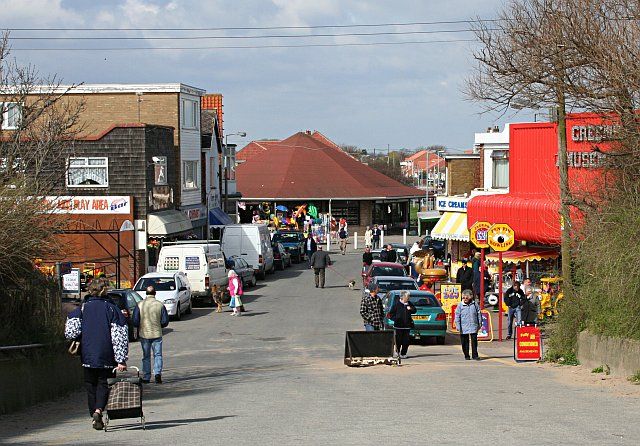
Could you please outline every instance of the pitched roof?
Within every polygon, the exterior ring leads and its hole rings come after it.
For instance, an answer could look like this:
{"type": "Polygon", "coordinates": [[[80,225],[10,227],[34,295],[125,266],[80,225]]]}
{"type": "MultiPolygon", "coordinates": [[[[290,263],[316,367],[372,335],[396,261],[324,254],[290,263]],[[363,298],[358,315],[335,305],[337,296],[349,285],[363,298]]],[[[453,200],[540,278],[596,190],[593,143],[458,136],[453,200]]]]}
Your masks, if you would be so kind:
{"type": "Polygon", "coordinates": [[[236,179],[238,189],[246,199],[367,199],[409,197],[420,197],[425,193],[418,189],[404,185],[363,164],[338,148],[335,144],[331,145],[308,133],[299,132],[281,141],[254,141],[238,152],[237,157],[246,161],[236,168],[236,179]]]}

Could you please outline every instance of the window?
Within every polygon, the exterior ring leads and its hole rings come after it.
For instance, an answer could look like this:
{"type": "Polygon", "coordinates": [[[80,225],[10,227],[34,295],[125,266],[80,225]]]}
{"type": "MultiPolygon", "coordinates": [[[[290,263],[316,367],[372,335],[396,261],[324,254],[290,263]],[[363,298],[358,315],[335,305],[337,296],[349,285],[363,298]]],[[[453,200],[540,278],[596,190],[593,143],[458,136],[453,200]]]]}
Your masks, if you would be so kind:
{"type": "Polygon", "coordinates": [[[165,260],[164,265],[164,269],[168,271],[177,271],[179,268],[179,257],[166,257],[165,260]]]}
{"type": "Polygon", "coordinates": [[[69,158],[67,174],[67,187],[108,187],[108,158],[104,157],[76,157],[69,158]]]}
{"type": "Polygon", "coordinates": [[[500,151],[493,151],[491,156],[492,160],[492,188],[499,189],[509,188],[509,152],[502,150],[500,151]]]}
{"type": "Polygon", "coordinates": [[[181,123],[183,128],[198,128],[199,114],[199,103],[196,101],[184,99],[182,101],[182,114],[181,123]]]}
{"type": "Polygon", "coordinates": [[[183,161],[183,189],[198,189],[198,161],[183,161]]]}
{"type": "Polygon", "coordinates": [[[232,154],[228,154],[230,155],[225,156],[225,171],[226,177],[224,177],[228,180],[236,180],[235,173],[236,164],[235,159],[235,152],[232,154]]]}
{"type": "Polygon", "coordinates": [[[1,130],[7,130],[16,129],[19,127],[20,121],[22,114],[22,108],[20,104],[15,102],[8,102],[6,103],[2,103],[1,130]]]}
{"type": "Polygon", "coordinates": [[[167,185],[167,156],[159,156],[157,157],[153,157],[154,165],[154,183],[156,186],[163,185],[167,185]]]}

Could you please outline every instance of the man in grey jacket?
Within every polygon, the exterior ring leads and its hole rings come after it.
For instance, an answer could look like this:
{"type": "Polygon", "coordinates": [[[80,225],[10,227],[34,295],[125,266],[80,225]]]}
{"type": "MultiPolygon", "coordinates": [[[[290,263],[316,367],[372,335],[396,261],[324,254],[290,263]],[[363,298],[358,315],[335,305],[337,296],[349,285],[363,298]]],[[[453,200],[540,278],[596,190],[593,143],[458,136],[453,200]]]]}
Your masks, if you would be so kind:
{"type": "Polygon", "coordinates": [[[324,289],[325,283],[325,271],[326,267],[331,265],[331,260],[328,252],[324,251],[321,245],[318,245],[318,250],[312,254],[310,261],[310,267],[314,269],[315,287],[318,288],[319,286],[324,289]]]}
{"type": "Polygon", "coordinates": [[[455,314],[455,323],[457,328],[460,332],[462,348],[466,360],[470,360],[469,351],[469,338],[471,338],[472,356],[473,360],[479,360],[478,349],[478,342],[477,335],[482,326],[482,318],[479,306],[475,301],[473,297],[473,291],[469,289],[462,290],[462,302],[456,307],[455,314]]]}
{"type": "Polygon", "coordinates": [[[150,360],[151,350],[153,350],[154,362],[154,372],[155,382],[159,384],[162,382],[161,374],[163,366],[162,349],[162,328],[167,327],[169,323],[169,316],[163,303],[155,299],[156,290],[152,285],[146,288],[146,298],[138,304],[134,310],[133,319],[134,326],[139,327],[139,338],[143,353],[142,365],[143,373],[143,377],[142,381],[145,383],[150,383],[151,373],[150,360]]]}

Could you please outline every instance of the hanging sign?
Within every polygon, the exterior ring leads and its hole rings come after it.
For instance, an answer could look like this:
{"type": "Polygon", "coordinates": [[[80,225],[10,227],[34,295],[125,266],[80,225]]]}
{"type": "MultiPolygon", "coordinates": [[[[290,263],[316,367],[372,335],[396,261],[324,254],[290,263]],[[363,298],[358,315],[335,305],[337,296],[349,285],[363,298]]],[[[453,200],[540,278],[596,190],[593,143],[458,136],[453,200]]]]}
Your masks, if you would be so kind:
{"type": "Polygon", "coordinates": [[[501,224],[495,224],[488,229],[487,234],[487,244],[497,252],[508,251],[514,244],[515,238],[515,234],[513,230],[509,225],[500,223],[501,224]]]}
{"type": "Polygon", "coordinates": [[[492,225],[488,222],[483,221],[479,221],[474,223],[471,227],[469,231],[470,239],[475,246],[479,248],[489,248],[488,237],[488,231],[492,225]]]}

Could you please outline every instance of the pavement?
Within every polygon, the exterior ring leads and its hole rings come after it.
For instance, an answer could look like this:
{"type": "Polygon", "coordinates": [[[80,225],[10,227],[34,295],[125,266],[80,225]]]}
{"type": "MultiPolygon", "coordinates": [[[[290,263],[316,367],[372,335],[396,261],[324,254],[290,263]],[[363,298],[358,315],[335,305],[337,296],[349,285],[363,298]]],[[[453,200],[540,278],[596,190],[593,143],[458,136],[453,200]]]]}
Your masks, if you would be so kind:
{"type": "MultiPolygon", "coordinates": [[[[636,444],[640,436],[639,393],[629,384],[606,386],[581,368],[556,367],[545,364],[513,362],[511,343],[481,343],[481,361],[464,361],[456,336],[447,337],[447,345],[412,345],[402,366],[345,367],[343,361],[345,331],[362,329],[359,313],[360,289],[350,290],[346,285],[348,279],[359,279],[361,253],[350,252],[346,255],[332,254],[337,273],[328,269],[326,289],[315,289],[312,272],[300,264],[269,276],[243,296],[248,313],[238,318],[206,308],[195,308],[193,314],[170,324],[164,335],[164,383],[144,386],[145,432],[136,420],[113,420],[107,433],[93,430],[86,412],[85,393],[80,391],[64,398],[0,418],[0,443],[30,445],[90,444],[289,445],[470,444],[636,444]]],[[[141,355],[139,344],[131,344],[129,365],[139,365],[141,355]]]]}

